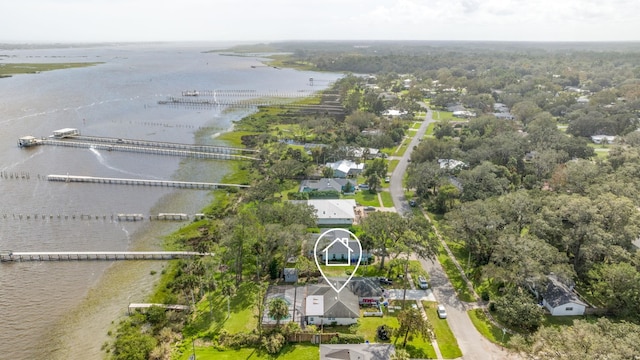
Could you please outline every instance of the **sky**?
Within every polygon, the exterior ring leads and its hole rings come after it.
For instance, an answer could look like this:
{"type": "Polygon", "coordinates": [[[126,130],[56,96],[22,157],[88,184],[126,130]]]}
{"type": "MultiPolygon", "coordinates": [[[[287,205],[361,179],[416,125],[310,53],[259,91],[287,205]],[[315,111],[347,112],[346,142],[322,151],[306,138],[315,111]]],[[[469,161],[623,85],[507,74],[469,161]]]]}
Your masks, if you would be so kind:
{"type": "Polygon", "coordinates": [[[355,0],[83,0],[16,0],[3,2],[0,18],[0,42],[28,42],[229,41],[328,40],[471,40],[506,41],[640,41],[640,0],[355,0]]]}

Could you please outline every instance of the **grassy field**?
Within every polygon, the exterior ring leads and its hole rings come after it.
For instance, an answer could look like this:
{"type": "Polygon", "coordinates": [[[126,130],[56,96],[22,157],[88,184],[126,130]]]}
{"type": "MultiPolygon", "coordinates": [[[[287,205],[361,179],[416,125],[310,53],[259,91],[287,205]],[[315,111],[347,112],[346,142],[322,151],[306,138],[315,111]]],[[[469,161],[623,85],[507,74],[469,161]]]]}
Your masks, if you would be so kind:
{"type": "Polygon", "coordinates": [[[379,193],[384,207],[392,207],[394,206],[392,197],[390,192],[386,191],[383,191],[379,193]]]}
{"type": "Polygon", "coordinates": [[[422,303],[429,320],[432,325],[438,346],[442,354],[445,359],[454,359],[462,356],[462,353],[457,343],[457,341],[448,324],[447,320],[441,319],[437,316],[436,303],[424,301],[422,303]]]}
{"type": "Polygon", "coordinates": [[[461,301],[470,302],[475,301],[474,295],[471,293],[457,268],[442,246],[439,246],[438,260],[442,266],[446,273],[450,281],[456,290],[458,296],[461,301]]]}
{"type": "Polygon", "coordinates": [[[470,318],[472,322],[478,331],[487,339],[494,343],[504,346],[506,346],[511,336],[509,333],[503,333],[502,329],[492,324],[486,317],[482,309],[473,309],[468,312],[470,318]]]}
{"type": "Polygon", "coordinates": [[[233,131],[229,132],[225,132],[219,135],[216,139],[225,141],[229,143],[228,146],[239,147],[246,147],[242,143],[241,137],[247,135],[256,135],[261,133],[256,132],[242,131],[233,131]]]}
{"type": "Polygon", "coordinates": [[[400,160],[399,160],[394,159],[389,161],[388,169],[388,173],[393,173],[393,172],[398,165],[400,160]]]}
{"type": "Polygon", "coordinates": [[[0,64],[0,77],[5,77],[20,74],[32,74],[47,71],[93,66],[102,63],[100,62],[88,62],[84,63],[45,63],[41,64],[33,63],[14,63],[0,64]]]}
{"type": "MultiPolygon", "coordinates": [[[[260,350],[252,348],[244,348],[237,350],[232,350],[220,351],[210,347],[196,348],[196,359],[201,360],[242,360],[246,359],[257,360],[314,360],[318,359],[319,353],[319,346],[310,344],[294,344],[296,345],[287,344],[276,357],[272,356],[260,350]]],[[[183,360],[188,360],[193,352],[186,352],[178,359],[183,360]]]]}
{"type": "Polygon", "coordinates": [[[434,110],[433,115],[434,116],[432,116],[434,120],[443,120],[447,119],[452,120],[454,119],[453,113],[452,112],[444,111],[440,111],[434,110]]]}
{"type": "Polygon", "coordinates": [[[374,194],[367,190],[363,190],[365,191],[359,191],[353,196],[347,196],[344,198],[351,198],[355,199],[357,203],[363,206],[370,206],[379,207],[380,205],[377,194],[374,194]]]}

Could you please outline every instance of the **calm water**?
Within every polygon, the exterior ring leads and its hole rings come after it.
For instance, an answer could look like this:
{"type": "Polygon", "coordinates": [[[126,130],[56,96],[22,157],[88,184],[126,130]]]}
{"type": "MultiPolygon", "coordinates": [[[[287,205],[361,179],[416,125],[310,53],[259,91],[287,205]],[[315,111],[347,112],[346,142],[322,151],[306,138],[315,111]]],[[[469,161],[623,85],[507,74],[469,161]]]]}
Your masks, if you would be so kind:
{"type": "MultiPolygon", "coordinates": [[[[47,136],[57,129],[71,127],[80,129],[82,134],[186,143],[219,143],[215,135],[230,128],[233,120],[243,117],[253,110],[189,109],[157,105],[157,101],[189,89],[242,89],[295,92],[321,89],[325,82],[310,89],[308,77],[336,80],[336,75],[260,67],[260,60],[253,57],[234,57],[202,52],[221,46],[214,44],[153,44],[60,49],[0,50],[0,62],[68,62],[99,61],[105,63],[94,67],[46,72],[0,79],[0,250],[35,251],[147,250],[159,248],[162,236],[181,225],[174,223],[145,222],[131,223],[111,221],[111,215],[119,213],[155,214],[161,212],[196,213],[212,199],[206,191],[106,185],[50,183],[43,179],[49,174],[61,174],[216,182],[228,171],[228,164],[222,161],[181,159],[172,157],[47,146],[24,149],[16,147],[17,138],[27,135],[47,136]],[[80,215],[91,215],[91,219],[80,220],[80,215]]],[[[123,315],[129,302],[141,302],[159,275],[151,276],[151,270],[161,271],[162,262],[25,262],[0,264],[0,359],[103,358],[100,349],[113,320],[123,315]]]]}

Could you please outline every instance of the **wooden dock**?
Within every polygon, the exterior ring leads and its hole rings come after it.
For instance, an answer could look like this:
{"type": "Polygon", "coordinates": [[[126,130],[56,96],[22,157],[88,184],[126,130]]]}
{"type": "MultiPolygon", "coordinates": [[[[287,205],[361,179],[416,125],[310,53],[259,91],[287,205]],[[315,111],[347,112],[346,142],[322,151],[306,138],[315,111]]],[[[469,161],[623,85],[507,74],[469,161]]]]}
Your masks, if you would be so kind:
{"type": "Polygon", "coordinates": [[[249,188],[249,185],[215,183],[195,182],[174,181],[166,180],[153,180],[137,179],[115,178],[85,176],[69,175],[57,175],[54,174],[46,176],[48,181],[68,182],[91,183],[127,185],[137,185],[152,186],[171,187],[191,189],[212,190],[223,188],[229,188],[233,187],[238,188],[249,188]]]}
{"type": "Polygon", "coordinates": [[[83,252],[26,252],[0,251],[0,262],[31,261],[68,261],[91,260],[104,260],[108,261],[127,260],[165,260],[189,258],[205,256],[213,256],[213,253],[205,253],[182,251],[176,251],[172,252],[166,251],[142,251],[138,252],[122,251],[105,251],[83,252]]]}
{"type": "Polygon", "coordinates": [[[205,159],[226,160],[259,160],[258,158],[250,156],[236,154],[187,150],[168,147],[142,146],[136,146],[114,143],[116,144],[84,141],[76,141],[67,139],[63,140],[45,139],[40,141],[39,145],[50,145],[83,148],[92,148],[97,150],[110,151],[118,151],[144,153],[159,155],[165,155],[205,159]]]}

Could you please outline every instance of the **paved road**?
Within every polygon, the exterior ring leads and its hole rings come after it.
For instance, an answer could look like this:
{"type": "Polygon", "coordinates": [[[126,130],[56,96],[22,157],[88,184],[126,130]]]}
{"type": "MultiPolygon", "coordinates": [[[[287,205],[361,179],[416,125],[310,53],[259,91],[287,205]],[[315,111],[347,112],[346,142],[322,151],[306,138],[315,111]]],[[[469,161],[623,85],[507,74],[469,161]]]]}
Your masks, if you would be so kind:
{"type": "Polygon", "coordinates": [[[411,153],[414,147],[418,145],[421,139],[423,138],[429,124],[433,122],[432,115],[432,111],[428,109],[425,119],[411,141],[407,149],[402,157],[392,157],[399,159],[399,163],[392,174],[390,184],[389,190],[392,196],[393,202],[395,207],[400,214],[405,214],[410,212],[410,208],[407,200],[404,195],[403,182],[403,178],[408,166],[411,153]]]}
{"type": "MultiPolygon", "coordinates": [[[[430,285],[436,300],[446,306],[449,325],[458,342],[463,355],[462,360],[487,360],[518,359],[516,355],[509,353],[498,346],[485,339],[476,329],[467,314],[468,305],[458,300],[456,293],[440,264],[436,261],[420,259],[422,266],[430,275],[430,285]]],[[[410,212],[408,201],[405,197],[402,185],[402,180],[406,171],[411,153],[413,149],[423,137],[429,124],[433,122],[432,111],[428,110],[426,117],[410,144],[391,177],[391,185],[389,189],[395,206],[400,214],[405,214],[410,212]]]]}

